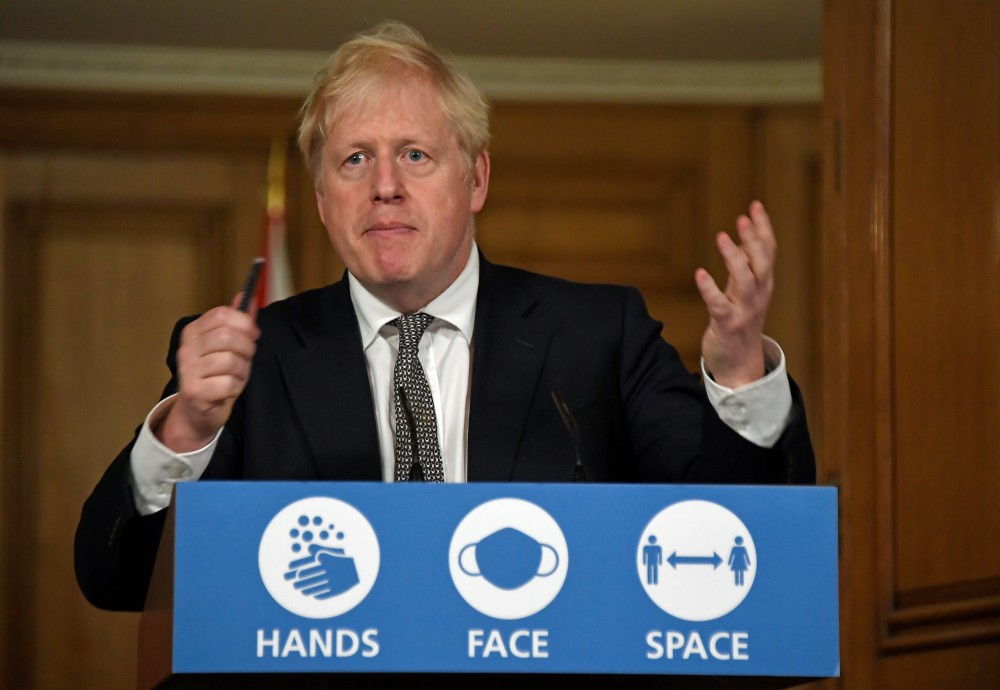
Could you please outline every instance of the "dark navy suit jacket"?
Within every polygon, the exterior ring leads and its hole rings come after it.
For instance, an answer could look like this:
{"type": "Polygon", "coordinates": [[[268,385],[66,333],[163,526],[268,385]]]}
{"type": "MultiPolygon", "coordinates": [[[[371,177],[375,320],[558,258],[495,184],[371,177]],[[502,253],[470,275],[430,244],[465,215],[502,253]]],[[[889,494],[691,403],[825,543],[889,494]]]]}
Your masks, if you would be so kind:
{"type": "MultiPolygon", "coordinates": [[[[482,259],[473,342],[468,450],[468,481],[571,482],[576,460],[575,447],[552,399],[551,389],[558,390],[576,419],[589,482],[814,483],[815,463],[800,396],[792,382],[794,406],[791,422],[776,446],[767,450],[748,442],[722,422],[707,401],[698,377],[686,370],[674,349],[661,338],[661,324],[650,317],[638,292],[628,287],[579,284],[492,264],[482,259]]],[[[381,480],[381,460],[372,400],[360,335],[346,280],[268,306],[257,315],[261,333],[249,383],[238,400],[203,479],[381,480]]],[[[83,592],[97,607],[141,610],[166,510],[146,518],[137,514],[128,484],[131,443],[115,459],[84,506],[76,538],[76,571],[83,592]]],[[[174,358],[184,320],[175,328],[167,360],[172,373],[176,371],[174,358]]],[[[177,390],[172,379],[163,395],[177,390]]]]}

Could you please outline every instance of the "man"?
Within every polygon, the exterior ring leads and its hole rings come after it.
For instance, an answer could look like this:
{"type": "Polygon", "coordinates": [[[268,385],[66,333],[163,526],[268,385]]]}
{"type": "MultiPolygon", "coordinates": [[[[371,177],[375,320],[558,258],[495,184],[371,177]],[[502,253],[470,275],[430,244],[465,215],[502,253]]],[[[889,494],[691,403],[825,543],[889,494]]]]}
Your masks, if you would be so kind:
{"type": "Polygon", "coordinates": [[[591,482],[813,482],[814,460],[801,405],[794,398],[780,349],[761,334],[773,283],[775,240],[765,209],[756,201],[737,222],[739,245],[722,233],[717,242],[730,276],[724,292],[702,268],[694,276],[710,315],[702,343],[705,387],[686,371],[633,288],[575,284],[489,263],[474,244],[474,217],[486,201],[490,170],[487,105],[471,82],[441,59],[408,27],[391,22],[349,41],[331,57],[303,108],[299,143],[314,178],[319,214],[349,274],[340,282],[272,305],[255,315],[224,305],[177,325],[167,359],[173,375],[162,400],[108,470],[84,506],[76,542],[77,579],[90,602],[105,608],[141,609],[173,482],[203,478],[383,480],[508,481],[571,481],[576,452],[552,397],[564,399],[579,428],[584,469],[591,482]]]}

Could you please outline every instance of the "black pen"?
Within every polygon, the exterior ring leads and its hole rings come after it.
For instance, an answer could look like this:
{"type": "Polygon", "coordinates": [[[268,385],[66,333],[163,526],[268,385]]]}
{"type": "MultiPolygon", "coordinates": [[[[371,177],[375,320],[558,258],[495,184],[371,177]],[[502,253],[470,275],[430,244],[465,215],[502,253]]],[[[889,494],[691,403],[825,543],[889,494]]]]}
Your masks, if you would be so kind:
{"type": "Polygon", "coordinates": [[[247,276],[238,309],[243,312],[248,312],[250,304],[256,292],[257,285],[262,268],[265,262],[264,257],[257,257],[252,262],[247,276]]]}

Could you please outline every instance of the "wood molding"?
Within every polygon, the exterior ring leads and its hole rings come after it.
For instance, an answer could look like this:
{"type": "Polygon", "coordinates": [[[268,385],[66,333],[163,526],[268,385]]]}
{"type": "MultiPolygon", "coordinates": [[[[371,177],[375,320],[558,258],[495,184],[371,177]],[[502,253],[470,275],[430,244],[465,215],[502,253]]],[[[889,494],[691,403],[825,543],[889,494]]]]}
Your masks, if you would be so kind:
{"type": "Polygon", "coordinates": [[[895,540],[895,524],[893,518],[893,485],[895,454],[893,431],[896,427],[894,401],[895,366],[893,356],[891,323],[893,309],[891,247],[893,229],[891,216],[892,104],[892,1],[876,3],[874,14],[874,111],[872,215],[869,240],[872,248],[873,276],[873,353],[874,433],[875,533],[876,543],[885,547],[877,549],[876,570],[879,605],[877,619],[884,649],[895,593],[893,551],[895,540]]]}
{"type": "Polygon", "coordinates": [[[951,646],[957,644],[1000,639],[1000,578],[994,578],[990,580],[940,588],[931,593],[914,593],[908,596],[938,597],[938,601],[931,601],[917,605],[901,605],[890,614],[888,632],[882,647],[888,654],[927,648],[951,646]],[[964,600],[959,598],[964,590],[968,588],[987,590],[985,594],[964,600]]]}
{"type": "Polygon", "coordinates": [[[876,590],[876,538],[872,531],[876,488],[873,420],[877,409],[874,398],[875,264],[872,254],[873,221],[878,207],[874,183],[876,132],[872,117],[877,101],[874,73],[877,29],[876,13],[872,3],[860,1],[824,4],[824,166],[822,244],[823,299],[821,324],[824,346],[822,359],[824,464],[831,480],[840,487],[841,528],[841,635],[842,675],[838,685],[853,690],[879,690],[873,651],[880,643],[877,613],[882,598],[876,590]]]}
{"type": "MultiPolygon", "coordinates": [[[[490,99],[540,101],[585,101],[647,103],[817,103],[820,98],[821,68],[818,60],[771,61],[752,62],[593,60],[484,57],[455,57],[455,62],[466,71],[490,99]]],[[[254,95],[303,98],[311,87],[313,76],[329,57],[326,53],[295,51],[250,51],[140,46],[110,46],[0,41],[0,87],[123,92],[254,95]]]]}
{"type": "Polygon", "coordinates": [[[3,440],[2,486],[3,532],[0,551],[0,566],[4,568],[3,619],[5,644],[2,652],[4,677],[30,687],[34,680],[32,670],[26,661],[31,651],[31,642],[36,634],[36,622],[31,613],[30,593],[33,581],[33,562],[31,545],[37,540],[37,523],[31,519],[31,497],[35,495],[37,478],[28,463],[15,462],[30,441],[32,420],[27,413],[37,392],[23,383],[29,380],[38,380],[37,359],[29,354],[37,351],[37,291],[25,289],[33,275],[37,275],[37,253],[28,233],[13,231],[25,224],[26,208],[7,207],[4,221],[4,294],[22,293],[22,299],[5,301],[2,311],[3,335],[4,415],[0,422],[3,440]]]}
{"type": "Polygon", "coordinates": [[[139,147],[149,148],[164,147],[205,150],[260,149],[265,160],[274,136],[290,135],[296,131],[299,99],[276,97],[217,95],[147,94],[0,88],[0,147],[48,146],[97,147],[109,150],[139,147]]]}

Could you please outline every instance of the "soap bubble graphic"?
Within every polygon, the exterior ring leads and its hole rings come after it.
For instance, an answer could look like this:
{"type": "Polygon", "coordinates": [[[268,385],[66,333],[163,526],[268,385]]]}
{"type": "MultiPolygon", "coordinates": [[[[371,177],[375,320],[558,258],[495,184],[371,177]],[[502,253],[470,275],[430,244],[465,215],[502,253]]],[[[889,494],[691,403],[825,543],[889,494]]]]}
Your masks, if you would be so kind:
{"type": "Polygon", "coordinates": [[[347,591],[360,582],[356,565],[353,558],[347,555],[343,547],[344,533],[335,529],[335,525],[317,514],[312,516],[301,514],[296,521],[296,526],[289,529],[289,537],[293,540],[290,548],[293,553],[300,554],[304,552],[308,554],[292,560],[284,574],[284,579],[292,582],[293,586],[303,595],[320,600],[329,599],[347,591]]]}

